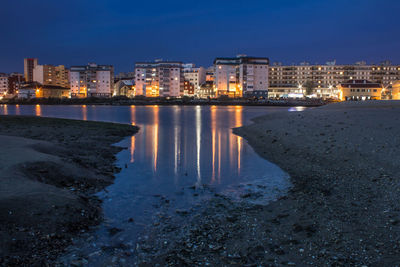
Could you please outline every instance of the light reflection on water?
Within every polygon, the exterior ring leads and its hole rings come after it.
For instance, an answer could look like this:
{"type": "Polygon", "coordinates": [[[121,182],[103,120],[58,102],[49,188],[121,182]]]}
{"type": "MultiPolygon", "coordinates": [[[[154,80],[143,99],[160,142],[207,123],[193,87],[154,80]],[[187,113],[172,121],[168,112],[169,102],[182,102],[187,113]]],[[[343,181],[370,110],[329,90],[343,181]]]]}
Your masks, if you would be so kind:
{"type": "MultiPolygon", "coordinates": [[[[253,184],[264,189],[262,203],[275,198],[290,187],[289,178],[280,168],[259,157],[242,137],[232,134],[231,129],[249,123],[251,118],[275,111],[287,111],[287,108],[227,106],[98,106],[87,105],[77,106],[24,106],[0,105],[0,114],[18,114],[126,123],[139,126],[140,130],[136,135],[126,138],[117,145],[128,148],[117,155],[117,164],[123,169],[116,177],[115,183],[97,195],[104,200],[103,207],[105,222],[96,229],[93,241],[79,240],[70,249],[70,255],[77,252],[89,255],[102,246],[112,246],[122,242],[129,249],[134,246],[136,239],[145,226],[149,225],[161,208],[172,214],[177,209],[187,209],[211,196],[211,192],[198,195],[187,189],[194,185],[199,188],[205,185],[210,185],[212,189],[236,198],[253,184]],[[108,230],[113,227],[124,230],[110,237],[108,230]],[[160,200],[155,195],[168,199],[168,207],[160,206],[160,200]],[[134,217],[134,223],[128,221],[134,217]]],[[[99,256],[89,261],[94,264],[105,259],[99,256]]]]}

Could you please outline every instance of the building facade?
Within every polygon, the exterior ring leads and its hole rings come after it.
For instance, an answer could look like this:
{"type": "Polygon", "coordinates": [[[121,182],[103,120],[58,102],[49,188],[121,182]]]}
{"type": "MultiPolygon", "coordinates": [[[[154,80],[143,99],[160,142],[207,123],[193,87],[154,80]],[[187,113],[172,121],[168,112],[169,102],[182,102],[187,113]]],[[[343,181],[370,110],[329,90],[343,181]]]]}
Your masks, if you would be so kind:
{"type": "Polygon", "coordinates": [[[214,83],[217,96],[226,95],[230,97],[241,97],[243,96],[268,97],[268,87],[269,59],[262,57],[248,57],[243,55],[239,55],[235,58],[216,58],[214,61],[214,72],[215,78],[214,83]]]}
{"type": "Polygon", "coordinates": [[[39,98],[69,98],[70,96],[70,88],[68,87],[64,87],[53,85],[43,85],[37,82],[32,82],[26,84],[19,89],[18,94],[18,98],[24,99],[39,98]]]}
{"type": "Polygon", "coordinates": [[[400,100],[400,80],[398,81],[393,82],[391,93],[391,99],[396,100],[400,100]]]}
{"type": "Polygon", "coordinates": [[[33,70],[33,80],[34,82],[38,82],[44,85],[52,85],[64,87],[68,87],[70,86],[69,81],[69,73],[67,69],[62,65],[57,66],[49,65],[37,65],[33,70]]]}
{"type": "Polygon", "coordinates": [[[345,83],[350,80],[366,80],[375,83],[382,84],[383,87],[390,88],[394,82],[400,78],[400,66],[391,65],[390,62],[383,62],[379,65],[368,65],[364,62],[358,62],[352,65],[338,65],[334,62],[328,62],[324,65],[311,65],[305,62],[298,65],[286,66],[276,63],[270,66],[269,75],[269,97],[302,97],[305,92],[304,84],[313,84],[313,97],[330,98],[340,98],[339,94],[340,92],[339,88],[340,84],[345,83]]]}
{"type": "Polygon", "coordinates": [[[71,97],[111,97],[113,91],[114,75],[114,71],[113,66],[109,65],[98,65],[94,63],[90,63],[86,66],[71,66],[69,73],[69,77],[71,92],[71,97]]]}
{"type": "Polygon", "coordinates": [[[182,70],[182,62],[158,61],[153,62],[139,62],[135,64],[135,95],[141,95],[149,97],[178,97],[183,95],[184,85],[184,78],[182,70]]]}
{"type": "Polygon", "coordinates": [[[5,96],[9,90],[9,78],[8,74],[2,73],[0,73],[0,96],[1,98],[5,96]]]}
{"type": "Polygon", "coordinates": [[[34,68],[38,65],[38,59],[36,58],[25,58],[24,61],[24,73],[25,81],[28,82],[33,82],[33,72],[34,68]]]}
{"type": "Polygon", "coordinates": [[[381,100],[382,96],[382,91],[383,89],[381,83],[375,83],[365,80],[350,80],[346,82],[339,85],[340,96],[340,100],[346,101],[353,100],[381,100]]]}
{"type": "Polygon", "coordinates": [[[200,85],[204,83],[206,80],[206,70],[202,67],[195,68],[195,64],[190,63],[188,64],[183,64],[183,74],[185,83],[184,86],[184,90],[183,95],[187,96],[191,96],[198,95],[198,91],[200,90],[200,85]],[[193,87],[193,90],[186,90],[186,88],[190,88],[193,87]]]}
{"type": "Polygon", "coordinates": [[[204,83],[200,85],[200,89],[197,95],[200,98],[214,98],[216,97],[215,93],[216,95],[215,87],[213,81],[205,81],[204,83]]]}
{"type": "Polygon", "coordinates": [[[134,96],[134,81],[132,80],[126,79],[128,80],[123,79],[125,80],[120,80],[115,83],[114,82],[114,87],[113,96],[123,96],[130,97],[134,96]]]}
{"type": "Polygon", "coordinates": [[[13,95],[19,92],[18,91],[18,90],[25,81],[24,76],[23,74],[19,73],[10,73],[8,81],[9,81],[8,94],[13,95]]]}

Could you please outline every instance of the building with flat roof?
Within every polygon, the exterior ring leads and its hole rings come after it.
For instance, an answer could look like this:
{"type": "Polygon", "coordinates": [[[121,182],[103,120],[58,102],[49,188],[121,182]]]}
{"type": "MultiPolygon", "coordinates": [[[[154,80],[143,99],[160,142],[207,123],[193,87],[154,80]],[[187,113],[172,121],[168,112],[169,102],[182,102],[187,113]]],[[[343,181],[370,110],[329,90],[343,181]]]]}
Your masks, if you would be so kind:
{"type": "Polygon", "coordinates": [[[395,81],[392,86],[391,95],[391,99],[396,100],[400,100],[400,79],[399,81],[395,81]]]}
{"type": "Polygon", "coordinates": [[[38,59],[36,58],[25,58],[24,61],[24,73],[25,81],[28,82],[33,82],[33,70],[38,64],[38,59]]]}
{"type": "Polygon", "coordinates": [[[71,97],[111,97],[114,87],[114,70],[112,65],[98,65],[94,63],[90,63],[85,66],[72,66],[69,72],[69,76],[71,92],[71,97]]]}
{"type": "Polygon", "coordinates": [[[4,73],[0,73],[0,96],[1,98],[5,96],[7,93],[9,89],[9,75],[4,73]]]}
{"type": "Polygon", "coordinates": [[[400,79],[400,66],[391,64],[390,62],[383,62],[378,65],[368,65],[363,61],[350,65],[337,65],[334,61],[321,65],[311,65],[306,62],[301,63],[297,65],[283,65],[279,63],[275,63],[269,67],[269,97],[279,97],[302,96],[305,92],[305,84],[313,84],[313,96],[323,98],[340,98],[339,93],[339,85],[350,80],[367,80],[372,82],[381,84],[386,88],[390,88],[395,81],[400,79]]]}
{"type": "Polygon", "coordinates": [[[64,87],[68,87],[70,86],[69,81],[69,73],[67,69],[62,65],[57,66],[49,65],[37,65],[33,70],[33,80],[34,82],[38,82],[44,85],[52,85],[64,87]]]}
{"type": "Polygon", "coordinates": [[[339,85],[340,99],[348,101],[349,100],[382,100],[382,92],[383,88],[381,84],[372,82],[365,80],[350,80],[346,82],[339,85]]]}
{"type": "Polygon", "coordinates": [[[188,64],[183,64],[183,68],[182,69],[185,83],[184,84],[184,90],[183,95],[187,96],[191,96],[198,95],[197,93],[200,89],[200,85],[204,83],[206,80],[206,72],[205,68],[201,67],[195,67],[195,64],[190,63],[188,64]]]}
{"type": "Polygon", "coordinates": [[[230,97],[254,96],[259,97],[268,97],[268,71],[269,59],[265,57],[250,57],[243,55],[239,55],[235,58],[216,58],[214,61],[214,81],[216,93],[217,96],[226,95],[230,97]]]}
{"type": "Polygon", "coordinates": [[[158,60],[154,62],[139,62],[135,64],[135,95],[143,95],[149,97],[178,97],[183,95],[184,85],[184,78],[182,70],[182,63],[175,61],[164,61],[158,60]]]}

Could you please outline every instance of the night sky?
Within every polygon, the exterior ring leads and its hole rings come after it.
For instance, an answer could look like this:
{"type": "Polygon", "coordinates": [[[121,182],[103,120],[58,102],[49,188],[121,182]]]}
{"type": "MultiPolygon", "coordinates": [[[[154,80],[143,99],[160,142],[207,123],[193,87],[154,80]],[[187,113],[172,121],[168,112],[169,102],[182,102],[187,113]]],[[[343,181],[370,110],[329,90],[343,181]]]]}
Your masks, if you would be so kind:
{"type": "Polygon", "coordinates": [[[341,64],[364,60],[375,63],[388,59],[400,65],[400,1],[394,0],[295,0],[253,1],[215,0],[187,1],[148,0],[137,1],[107,0],[2,0],[0,8],[0,72],[23,72],[23,57],[38,57],[40,64],[84,65],[90,62],[114,65],[116,72],[125,71],[132,71],[136,61],[149,61],[159,58],[166,60],[179,60],[185,62],[193,62],[198,65],[209,66],[215,57],[243,54],[255,56],[268,56],[272,61],[279,61],[288,64],[306,61],[313,63],[323,63],[335,59],[341,64]]]}

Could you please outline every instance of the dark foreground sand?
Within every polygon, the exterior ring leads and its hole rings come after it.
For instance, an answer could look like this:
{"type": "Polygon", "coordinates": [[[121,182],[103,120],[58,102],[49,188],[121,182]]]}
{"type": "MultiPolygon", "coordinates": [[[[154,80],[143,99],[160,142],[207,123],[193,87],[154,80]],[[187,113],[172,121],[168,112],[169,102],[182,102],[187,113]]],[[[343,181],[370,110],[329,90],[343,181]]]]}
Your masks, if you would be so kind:
{"type": "Polygon", "coordinates": [[[170,218],[161,221],[161,226],[149,233],[138,246],[138,263],[144,266],[150,266],[155,264],[168,265],[255,266],[399,266],[400,262],[400,103],[392,101],[382,102],[339,103],[311,109],[301,112],[280,112],[257,118],[252,125],[235,129],[235,133],[244,137],[261,156],[275,163],[291,175],[294,186],[287,196],[265,206],[258,206],[242,203],[234,203],[222,196],[217,195],[199,213],[185,214],[179,225],[174,225],[175,221],[170,218]]]}
{"type": "Polygon", "coordinates": [[[118,169],[114,166],[115,160],[115,154],[122,149],[111,145],[127,136],[132,135],[137,131],[136,127],[127,125],[45,118],[8,116],[0,116],[0,265],[35,266],[50,265],[57,256],[70,242],[71,238],[87,230],[89,226],[97,224],[101,219],[100,201],[91,195],[113,182],[114,174],[118,169]]]}

